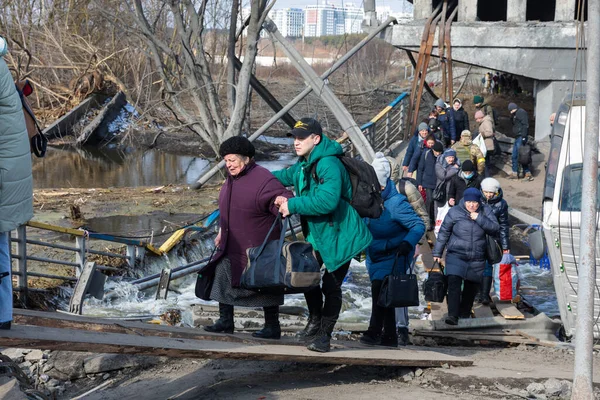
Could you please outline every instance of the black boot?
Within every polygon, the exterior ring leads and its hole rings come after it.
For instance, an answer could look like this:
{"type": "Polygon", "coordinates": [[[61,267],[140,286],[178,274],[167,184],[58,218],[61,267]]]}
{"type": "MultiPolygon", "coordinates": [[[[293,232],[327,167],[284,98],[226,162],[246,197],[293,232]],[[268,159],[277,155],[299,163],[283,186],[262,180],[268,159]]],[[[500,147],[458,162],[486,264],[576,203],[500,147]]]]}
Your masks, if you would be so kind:
{"type": "Polygon", "coordinates": [[[389,334],[384,332],[384,333],[381,338],[380,344],[381,346],[390,347],[398,347],[399,341],[398,335],[397,335],[395,331],[394,332],[389,334]]]}
{"type": "Polygon", "coordinates": [[[234,333],[234,309],[233,305],[219,303],[219,313],[220,317],[214,325],[204,327],[204,330],[215,333],[234,333]]]}
{"type": "Polygon", "coordinates": [[[11,321],[6,322],[0,323],[0,330],[10,330],[11,328],[11,321]]]}
{"type": "Polygon", "coordinates": [[[309,350],[324,353],[330,351],[330,347],[331,335],[337,321],[337,317],[333,318],[329,317],[321,317],[321,326],[317,334],[311,342],[307,347],[309,350]]]}
{"type": "Polygon", "coordinates": [[[265,318],[265,324],[263,329],[252,334],[253,337],[261,338],[266,339],[280,339],[281,335],[281,330],[279,320],[279,306],[272,306],[270,307],[263,307],[265,318]]]}
{"type": "Polygon", "coordinates": [[[398,344],[401,346],[406,346],[406,345],[410,344],[408,328],[404,327],[398,327],[398,344]]]}
{"type": "Polygon", "coordinates": [[[368,330],[360,337],[359,342],[362,344],[371,346],[380,345],[382,340],[381,335],[374,332],[370,330],[368,330]]]}
{"type": "Polygon", "coordinates": [[[491,289],[493,281],[493,277],[485,276],[484,276],[482,280],[482,284],[481,295],[482,301],[480,302],[484,305],[489,305],[491,301],[490,294],[491,289]]]}
{"type": "Polygon", "coordinates": [[[317,334],[320,328],[321,324],[321,317],[320,313],[310,313],[307,324],[304,329],[296,334],[296,338],[300,340],[312,340],[317,334]]]}

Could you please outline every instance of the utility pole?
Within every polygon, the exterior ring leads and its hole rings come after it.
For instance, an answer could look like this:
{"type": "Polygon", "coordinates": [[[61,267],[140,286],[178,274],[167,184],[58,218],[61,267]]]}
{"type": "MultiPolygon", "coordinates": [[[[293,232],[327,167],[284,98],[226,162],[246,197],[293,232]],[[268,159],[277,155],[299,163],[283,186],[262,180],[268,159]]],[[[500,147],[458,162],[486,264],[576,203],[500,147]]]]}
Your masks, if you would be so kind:
{"type": "Polygon", "coordinates": [[[596,257],[598,152],[600,121],[600,0],[587,0],[588,9],[586,77],[586,115],[582,177],[582,195],[580,235],[580,247],[578,277],[578,298],[577,321],[575,339],[575,358],[572,400],[587,400],[593,398],[593,340],[594,312],[594,292],[596,280],[596,257]]]}

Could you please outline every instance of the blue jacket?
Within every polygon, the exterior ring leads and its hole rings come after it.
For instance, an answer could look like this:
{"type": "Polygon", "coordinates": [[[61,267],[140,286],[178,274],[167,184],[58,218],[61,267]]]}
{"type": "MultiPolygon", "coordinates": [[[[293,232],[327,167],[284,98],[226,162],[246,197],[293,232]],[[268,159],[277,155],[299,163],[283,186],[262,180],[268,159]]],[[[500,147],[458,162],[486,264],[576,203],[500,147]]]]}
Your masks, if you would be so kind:
{"type": "Polygon", "coordinates": [[[441,112],[437,117],[438,121],[442,124],[442,128],[445,134],[445,136],[449,136],[451,140],[456,141],[460,139],[459,137],[457,140],[457,136],[454,117],[454,110],[451,108],[447,108],[441,112]]]}
{"type": "Polygon", "coordinates": [[[409,164],[408,172],[413,172],[417,170],[421,156],[425,149],[426,151],[428,147],[425,147],[425,143],[424,140],[420,142],[415,147],[415,148],[411,159],[409,163],[409,164]]]}
{"type": "Polygon", "coordinates": [[[384,210],[379,219],[364,219],[373,237],[372,241],[366,252],[366,263],[369,274],[371,280],[382,280],[391,273],[395,262],[399,272],[403,273],[410,264],[414,254],[414,248],[425,232],[425,226],[422,220],[416,213],[405,196],[397,192],[395,185],[388,179],[387,185],[382,194],[384,201],[384,210]],[[407,256],[399,256],[396,262],[396,250],[404,240],[412,245],[413,249],[407,256]]]}
{"type": "Polygon", "coordinates": [[[437,181],[435,166],[438,158],[434,155],[433,150],[429,149],[425,149],[422,153],[418,165],[417,179],[417,184],[426,188],[435,189],[437,181]]]}
{"type": "Polygon", "coordinates": [[[415,151],[419,147],[420,147],[424,139],[421,138],[417,131],[410,140],[407,149],[402,165],[403,167],[406,166],[408,167],[413,156],[415,151]]]}
{"type": "Polygon", "coordinates": [[[499,241],[501,245],[503,250],[510,250],[509,239],[509,234],[510,230],[509,221],[508,206],[507,202],[503,198],[503,192],[500,188],[498,194],[488,201],[484,196],[482,201],[487,204],[491,208],[499,223],[500,227],[499,233],[494,237],[499,241]]]}
{"type": "Polygon", "coordinates": [[[480,204],[477,220],[472,220],[463,200],[457,206],[452,207],[446,215],[441,226],[434,249],[432,253],[434,257],[441,257],[445,248],[447,247],[445,275],[456,275],[470,281],[477,282],[481,280],[486,263],[485,255],[486,251],[486,234],[494,236],[498,234],[500,227],[491,208],[484,204],[480,204]]]}

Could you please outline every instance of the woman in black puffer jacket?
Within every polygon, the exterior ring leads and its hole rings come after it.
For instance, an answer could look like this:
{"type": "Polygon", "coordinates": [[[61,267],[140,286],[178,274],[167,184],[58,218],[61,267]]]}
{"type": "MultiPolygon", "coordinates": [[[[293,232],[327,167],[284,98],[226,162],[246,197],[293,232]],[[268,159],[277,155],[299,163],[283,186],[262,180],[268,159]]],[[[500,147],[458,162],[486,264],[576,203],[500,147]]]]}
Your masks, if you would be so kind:
{"type": "Polygon", "coordinates": [[[441,226],[433,252],[434,261],[440,261],[445,248],[447,248],[445,273],[448,277],[448,292],[447,296],[448,310],[448,316],[444,322],[451,325],[457,325],[459,318],[470,318],[471,310],[475,297],[479,290],[486,263],[486,235],[497,236],[500,227],[491,208],[482,203],[480,190],[473,188],[468,188],[459,204],[449,210],[441,226]]]}
{"type": "Polygon", "coordinates": [[[454,117],[456,132],[459,139],[460,137],[460,133],[464,130],[470,130],[468,113],[464,109],[462,105],[462,101],[458,98],[453,101],[454,117]]]}
{"type": "MultiPolygon", "coordinates": [[[[483,196],[483,202],[491,208],[499,223],[500,227],[499,233],[494,237],[500,244],[505,254],[510,252],[509,234],[510,230],[509,222],[508,205],[503,198],[503,193],[499,182],[493,178],[486,178],[481,183],[481,189],[483,196]]],[[[480,302],[486,306],[491,300],[489,295],[493,279],[493,265],[486,261],[486,267],[484,271],[481,288],[480,298],[480,302]]]]}

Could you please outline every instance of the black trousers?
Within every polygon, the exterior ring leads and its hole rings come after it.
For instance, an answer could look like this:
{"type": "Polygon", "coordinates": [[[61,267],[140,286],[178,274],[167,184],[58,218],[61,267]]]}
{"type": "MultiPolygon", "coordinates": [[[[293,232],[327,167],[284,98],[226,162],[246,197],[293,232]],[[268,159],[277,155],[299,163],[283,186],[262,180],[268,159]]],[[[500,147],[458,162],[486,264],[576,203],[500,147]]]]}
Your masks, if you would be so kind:
{"type": "MultiPolygon", "coordinates": [[[[320,287],[316,287],[304,293],[308,308],[311,315],[319,315],[337,320],[342,306],[342,295],[341,286],[350,266],[350,261],[349,261],[333,272],[326,271],[322,278],[322,283],[320,287]]],[[[318,251],[316,254],[318,262],[323,263],[322,259],[318,251]]]]}
{"type": "Polygon", "coordinates": [[[383,281],[384,280],[374,280],[371,282],[372,296],[372,311],[368,331],[376,336],[382,335],[382,327],[384,335],[396,335],[396,327],[395,308],[388,308],[377,305],[377,301],[379,297],[383,281]]]}
{"type": "Polygon", "coordinates": [[[462,277],[454,275],[448,275],[448,292],[447,296],[448,312],[448,316],[467,318],[470,316],[475,297],[479,291],[480,287],[480,282],[474,282],[462,279],[462,277]]]}
{"type": "Polygon", "coordinates": [[[433,194],[434,190],[435,189],[425,188],[426,193],[426,197],[425,206],[430,218],[431,227],[435,227],[436,212],[435,207],[435,202],[433,198],[433,194]]]}

